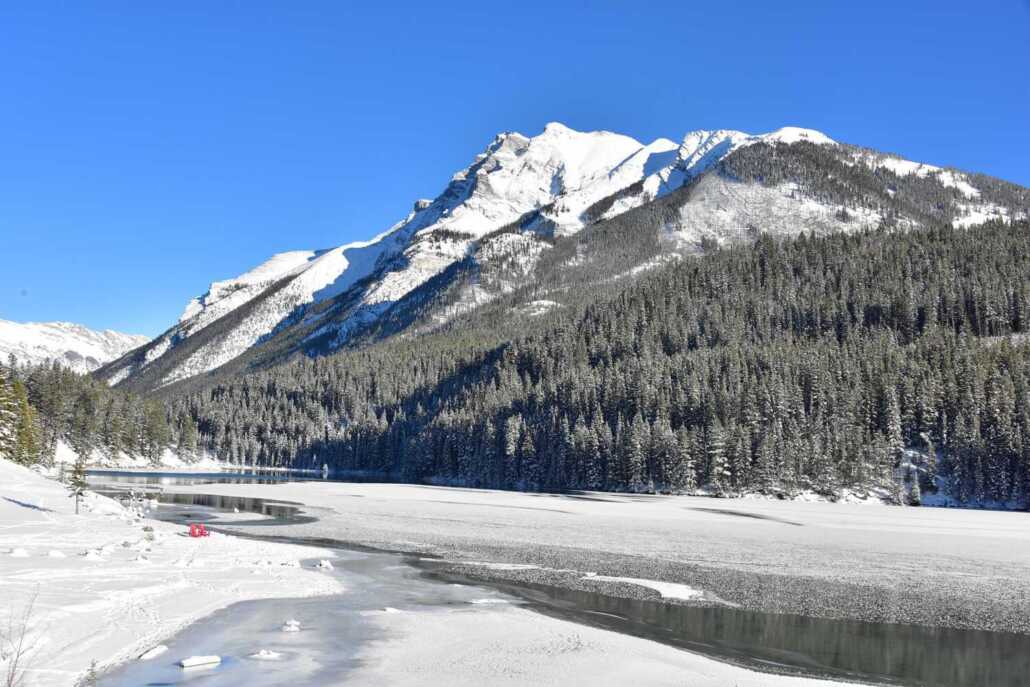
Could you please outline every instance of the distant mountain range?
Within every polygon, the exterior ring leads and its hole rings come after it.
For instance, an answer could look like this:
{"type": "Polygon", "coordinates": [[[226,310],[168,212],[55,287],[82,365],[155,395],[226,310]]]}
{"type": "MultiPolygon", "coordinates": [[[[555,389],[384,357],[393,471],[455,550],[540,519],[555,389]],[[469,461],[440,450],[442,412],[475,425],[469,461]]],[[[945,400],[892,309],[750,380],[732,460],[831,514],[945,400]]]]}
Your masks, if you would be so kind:
{"type": "Polygon", "coordinates": [[[19,323],[0,319],[0,359],[5,365],[12,354],[19,364],[36,365],[54,361],[80,373],[90,372],[150,340],[147,336],[126,334],[110,330],[97,331],[78,324],[63,322],[35,323],[19,323]]]}
{"type": "Polygon", "coordinates": [[[207,293],[189,302],[178,322],[143,347],[139,337],[125,337],[123,349],[110,345],[103,354],[78,352],[96,362],[115,358],[96,373],[110,383],[141,391],[168,387],[207,375],[228,375],[266,366],[297,354],[318,355],[379,338],[452,326],[458,318],[489,305],[505,308],[513,321],[560,306],[569,293],[617,280],[714,245],[738,242],[759,235],[821,234],[882,226],[902,229],[935,224],[976,225],[993,218],[1009,221],[1030,217],[1030,190],[992,177],[909,161],[890,154],[836,142],[818,131],[788,127],[762,136],[727,130],[689,132],[679,143],[662,138],[648,144],[611,132],[579,132],[553,122],[538,136],[501,133],[432,200],[418,200],[404,219],[371,239],[324,250],[301,250],[278,254],[240,276],[212,283],[207,293]]]}

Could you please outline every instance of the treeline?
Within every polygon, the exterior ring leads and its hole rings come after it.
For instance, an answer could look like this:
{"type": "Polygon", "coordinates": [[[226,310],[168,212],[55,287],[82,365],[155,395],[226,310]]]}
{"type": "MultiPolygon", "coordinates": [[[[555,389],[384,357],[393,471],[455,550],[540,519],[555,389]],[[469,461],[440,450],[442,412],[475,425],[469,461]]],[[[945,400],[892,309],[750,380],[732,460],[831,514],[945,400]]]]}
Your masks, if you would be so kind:
{"type": "Polygon", "coordinates": [[[714,492],[756,491],[791,494],[806,488],[831,495],[883,485],[914,501],[939,484],[960,501],[1026,501],[1030,480],[1030,346],[1024,338],[1030,319],[1030,235],[1027,224],[994,224],[968,230],[944,228],[906,232],[875,232],[781,241],[762,236],[756,242],[691,258],[640,279],[615,298],[565,310],[548,329],[496,346],[476,343],[497,340],[471,326],[460,334],[398,340],[321,359],[304,359],[175,400],[171,414],[195,418],[202,446],[236,462],[286,465],[312,462],[396,479],[515,489],[689,490],[703,486],[714,492]]]}
{"type": "Polygon", "coordinates": [[[164,403],[112,390],[90,376],[75,373],[57,363],[33,367],[20,366],[12,356],[6,365],[0,364],[0,456],[23,464],[48,463],[53,460],[59,441],[65,442],[79,455],[89,457],[97,451],[108,457],[115,458],[122,454],[146,458],[156,463],[166,448],[173,447],[184,453],[190,453],[196,449],[197,432],[191,417],[169,419],[164,403]]]}

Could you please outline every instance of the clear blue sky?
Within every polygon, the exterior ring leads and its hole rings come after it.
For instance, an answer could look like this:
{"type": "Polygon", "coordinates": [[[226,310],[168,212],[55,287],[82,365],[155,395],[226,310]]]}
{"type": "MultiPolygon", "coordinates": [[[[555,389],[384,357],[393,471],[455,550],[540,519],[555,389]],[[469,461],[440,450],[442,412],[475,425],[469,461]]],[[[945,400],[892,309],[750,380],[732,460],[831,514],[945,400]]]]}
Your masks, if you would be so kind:
{"type": "Polygon", "coordinates": [[[210,281],[240,273],[279,250],[327,247],[372,236],[405,215],[414,199],[433,195],[502,129],[534,134],[552,119],[580,129],[610,129],[648,140],[701,128],[734,128],[757,133],[792,124],[823,130],[834,138],[1030,184],[1030,0],[843,2],[514,2],[510,3],[190,2],[28,2],[0,4],[0,319],[69,321],[155,335],[174,321],[189,297],[203,293],[210,281]]]}

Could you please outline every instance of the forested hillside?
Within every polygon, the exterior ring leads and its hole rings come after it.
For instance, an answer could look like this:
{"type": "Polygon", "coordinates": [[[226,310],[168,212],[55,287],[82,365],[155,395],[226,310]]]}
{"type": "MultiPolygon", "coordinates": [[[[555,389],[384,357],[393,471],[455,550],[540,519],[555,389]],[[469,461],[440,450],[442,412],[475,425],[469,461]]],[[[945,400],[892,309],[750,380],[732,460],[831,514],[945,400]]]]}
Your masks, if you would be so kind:
{"type": "Polygon", "coordinates": [[[88,458],[97,451],[113,459],[123,454],[157,461],[164,450],[171,446],[188,455],[195,450],[197,434],[191,418],[183,416],[170,419],[162,402],[110,389],[107,385],[87,375],[79,374],[55,362],[30,367],[18,364],[12,356],[7,365],[0,364],[0,456],[23,464],[48,463],[53,459],[59,440],[65,443],[77,454],[88,458]]]}
{"type": "Polygon", "coordinates": [[[385,478],[519,489],[690,490],[702,486],[716,493],[752,491],[790,495],[806,488],[830,495],[884,485],[909,501],[938,484],[959,500],[1024,502],[1030,486],[1030,345],[1024,337],[1030,322],[1030,232],[1027,223],[996,223],[970,229],[881,230],[790,239],[759,236],[752,244],[710,250],[640,277],[620,293],[551,310],[511,341],[499,341],[487,317],[468,316],[443,333],[400,338],[322,358],[304,358],[172,399],[169,417],[195,420],[203,447],[236,462],[307,466],[312,461],[385,478]]]}

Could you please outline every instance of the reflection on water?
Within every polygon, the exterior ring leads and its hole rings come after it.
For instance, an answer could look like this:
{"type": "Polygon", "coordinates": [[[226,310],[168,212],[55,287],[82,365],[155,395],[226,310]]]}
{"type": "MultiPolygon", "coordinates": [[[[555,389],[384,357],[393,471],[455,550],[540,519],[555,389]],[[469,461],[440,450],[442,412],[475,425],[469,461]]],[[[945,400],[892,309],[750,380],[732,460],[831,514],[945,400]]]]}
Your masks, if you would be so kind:
{"type": "MultiPolygon", "coordinates": [[[[741,610],[736,608],[683,606],[653,601],[616,598],[596,593],[533,584],[521,585],[496,585],[504,591],[532,602],[535,607],[545,613],[651,639],[761,669],[781,667],[814,675],[887,684],[951,687],[967,687],[972,685],[1019,686],[1030,684],[1030,635],[827,619],[741,610]]],[[[447,573],[432,572],[436,576],[455,581],[463,578],[447,573]]],[[[420,566],[439,571],[440,563],[422,562],[420,566]]]]}
{"type": "MultiPolygon", "coordinates": [[[[316,518],[301,513],[301,504],[265,499],[209,493],[180,493],[164,490],[167,485],[210,484],[208,474],[168,473],[116,473],[109,471],[100,471],[89,476],[91,487],[98,492],[128,504],[133,494],[141,494],[160,503],[161,507],[148,513],[150,517],[169,522],[198,522],[221,524],[218,513],[253,513],[264,517],[259,520],[231,520],[234,525],[314,522],[316,518]]],[[[218,482],[258,482],[281,481],[289,478],[249,474],[213,473],[218,482]]]]}
{"type": "Polygon", "coordinates": [[[176,486],[200,484],[229,483],[273,483],[321,479],[320,475],[307,471],[271,471],[256,469],[210,472],[173,472],[117,470],[87,470],[87,480],[92,484],[122,484],[128,486],[176,486]]]}
{"type": "Polygon", "coordinates": [[[301,514],[299,504],[255,498],[207,494],[167,493],[162,492],[153,495],[163,506],[151,514],[157,519],[172,522],[200,522],[221,524],[217,513],[232,511],[258,514],[274,520],[250,521],[231,520],[232,525],[291,523],[295,524],[314,522],[316,518],[301,514]]]}

